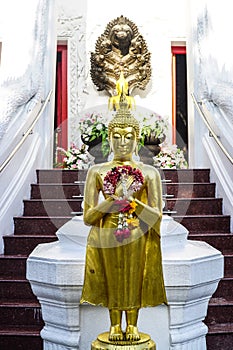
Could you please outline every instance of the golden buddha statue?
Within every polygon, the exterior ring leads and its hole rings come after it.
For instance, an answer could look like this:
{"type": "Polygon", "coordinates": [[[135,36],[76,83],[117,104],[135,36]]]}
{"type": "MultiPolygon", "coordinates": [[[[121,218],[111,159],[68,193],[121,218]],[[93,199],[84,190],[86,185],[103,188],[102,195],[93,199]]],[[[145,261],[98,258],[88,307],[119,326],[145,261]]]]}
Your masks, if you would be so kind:
{"type": "Polygon", "coordinates": [[[105,163],[93,165],[88,171],[85,187],[84,198],[84,224],[91,226],[87,243],[84,285],[81,299],[81,303],[87,302],[93,305],[100,305],[108,308],[110,317],[110,328],[107,341],[115,343],[126,342],[130,343],[140,341],[141,335],[137,326],[139,308],[153,306],[166,303],[166,297],[163,278],[160,239],[160,225],[162,217],[162,201],[161,180],[158,170],[152,166],[135,161],[133,155],[137,148],[140,137],[140,129],[138,121],[132,116],[127,106],[127,101],[122,93],[120,101],[120,107],[108,126],[110,144],[114,155],[113,160],[105,163]],[[122,330],[122,315],[124,311],[126,315],[126,329],[122,330]],[[103,194],[104,200],[99,202],[99,194],[103,194]]]}

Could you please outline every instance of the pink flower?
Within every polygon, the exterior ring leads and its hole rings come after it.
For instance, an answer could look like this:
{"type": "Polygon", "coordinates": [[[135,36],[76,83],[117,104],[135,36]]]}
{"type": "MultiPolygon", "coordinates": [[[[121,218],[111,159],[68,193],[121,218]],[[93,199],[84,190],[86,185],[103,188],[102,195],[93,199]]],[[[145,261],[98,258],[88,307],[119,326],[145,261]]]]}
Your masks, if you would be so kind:
{"type": "Polygon", "coordinates": [[[116,238],[118,242],[122,242],[125,239],[129,238],[129,237],[131,233],[129,229],[128,228],[125,228],[121,229],[117,229],[114,233],[116,238]]]}

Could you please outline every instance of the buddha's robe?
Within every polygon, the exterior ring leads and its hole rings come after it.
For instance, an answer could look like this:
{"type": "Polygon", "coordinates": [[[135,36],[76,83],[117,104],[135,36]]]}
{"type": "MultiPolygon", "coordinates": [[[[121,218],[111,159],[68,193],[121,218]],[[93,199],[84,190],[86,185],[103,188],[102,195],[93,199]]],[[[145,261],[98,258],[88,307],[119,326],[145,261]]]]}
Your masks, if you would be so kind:
{"type": "Polygon", "coordinates": [[[103,192],[103,179],[110,167],[109,163],[95,165],[88,171],[85,188],[84,197],[84,222],[92,226],[88,238],[86,254],[85,275],[81,303],[86,302],[96,305],[101,305],[111,309],[128,310],[134,308],[139,308],[149,306],[155,306],[167,302],[164,285],[161,254],[160,239],[160,226],[162,215],[162,196],[160,175],[154,167],[138,163],[144,177],[144,182],[140,190],[133,194],[137,204],[136,213],[139,219],[139,226],[131,231],[131,235],[121,243],[117,241],[114,233],[118,224],[118,212],[114,212],[110,198],[103,192]],[[98,205],[98,197],[101,191],[105,199],[105,203],[98,205]]]}

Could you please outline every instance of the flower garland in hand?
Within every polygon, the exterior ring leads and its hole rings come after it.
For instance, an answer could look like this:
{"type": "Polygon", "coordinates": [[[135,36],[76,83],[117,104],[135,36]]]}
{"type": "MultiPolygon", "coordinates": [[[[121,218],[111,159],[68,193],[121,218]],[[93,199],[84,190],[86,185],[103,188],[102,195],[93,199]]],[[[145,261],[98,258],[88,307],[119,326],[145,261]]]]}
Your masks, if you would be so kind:
{"type": "Polygon", "coordinates": [[[125,239],[130,238],[131,230],[139,226],[139,220],[134,214],[136,209],[137,203],[133,200],[129,200],[126,198],[130,195],[128,194],[138,191],[141,187],[144,181],[144,179],[141,171],[128,165],[115,167],[108,171],[104,179],[103,188],[104,192],[114,197],[115,199],[115,204],[119,213],[118,226],[114,233],[117,241],[121,242],[125,239]],[[124,197],[118,198],[115,195],[116,186],[120,183],[122,184],[124,197]],[[132,182],[127,186],[127,181],[132,182]]]}

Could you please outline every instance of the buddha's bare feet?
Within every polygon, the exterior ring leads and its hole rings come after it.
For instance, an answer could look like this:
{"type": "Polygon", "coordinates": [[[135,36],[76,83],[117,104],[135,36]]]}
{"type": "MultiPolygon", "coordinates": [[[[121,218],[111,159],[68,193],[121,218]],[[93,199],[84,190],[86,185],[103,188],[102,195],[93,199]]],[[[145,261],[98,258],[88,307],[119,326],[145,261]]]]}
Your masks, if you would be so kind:
{"type": "Polygon", "coordinates": [[[136,341],[140,339],[140,337],[139,332],[137,327],[132,325],[128,325],[126,329],[126,340],[130,341],[130,340],[132,341],[136,341]]]}
{"type": "Polygon", "coordinates": [[[114,325],[116,326],[111,326],[110,329],[109,336],[109,340],[114,341],[123,340],[123,333],[121,329],[121,326],[119,325],[114,325]]]}

